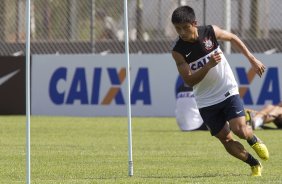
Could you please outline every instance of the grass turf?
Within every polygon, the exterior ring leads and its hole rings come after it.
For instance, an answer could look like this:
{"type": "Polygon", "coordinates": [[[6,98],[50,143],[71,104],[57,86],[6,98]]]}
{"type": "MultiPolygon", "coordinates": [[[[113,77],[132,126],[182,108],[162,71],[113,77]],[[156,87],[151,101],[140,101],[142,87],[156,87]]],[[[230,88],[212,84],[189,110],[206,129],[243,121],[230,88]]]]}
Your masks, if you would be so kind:
{"type": "MultiPolygon", "coordinates": [[[[208,131],[183,132],[179,131],[174,118],[132,118],[134,176],[128,177],[128,158],[127,117],[105,117],[89,118],[67,117],[31,117],[31,183],[46,184],[81,184],[104,183],[198,183],[239,183],[281,183],[282,179],[281,175],[282,165],[281,157],[282,135],[280,130],[259,130],[255,132],[267,145],[270,152],[270,160],[262,163],[264,168],[262,177],[249,177],[250,169],[248,165],[230,156],[216,138],[211,137],[208,131]]],[[[0,183],[10,184],[26,182],[26,142],[25,129],[26,125],[24,116],[1,116],[0,121],[0,141],[1,145],[0,156],[0,183]]],[[[245,141],[239,140],[253,155],[257,157],[245,141]]]]}

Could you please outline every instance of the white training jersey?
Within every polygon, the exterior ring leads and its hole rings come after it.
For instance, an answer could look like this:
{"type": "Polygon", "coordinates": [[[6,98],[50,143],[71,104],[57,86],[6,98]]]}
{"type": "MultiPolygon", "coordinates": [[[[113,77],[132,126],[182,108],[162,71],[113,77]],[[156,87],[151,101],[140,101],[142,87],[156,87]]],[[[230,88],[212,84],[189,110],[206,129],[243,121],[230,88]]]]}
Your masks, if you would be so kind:
{"type": "MultiPolygon", "coordinates": [[[[210,106],[219,103],[223,101],[228,97],[237,94],[239,94],[237,83],[234,76],[230,66],[225,57],[222,53],[221,55],[221,62],[218,63],[215,67],[211,68],[207,74],[202,81],[197,84],[193,86],[193,89],[197,103],[198,107],[200,108],[210,106]]],[[[190,66],[199,62],[200,62],[206,58],[200,58],[200,59],[192,63],[190,63],[190,66]]],[[[221,52],[222,52],[220,48],[219,47],[214,51],[221,52]]],[[[211,53],[204,57],[208,58],[209,57],[211,53]]]]}
{"type": "Polygon", "coordinates": [[[194,96],[193,91],[182,91],[177,94],[176,104],[176,108],[175,110],[176,120],[178,125],[181,130],[185,131],[189,131],[194,130],[200,127],[203,123],[203,121],[199,112],[194,96]]]}
{"type": "MultiPolygon", "coordinates": [[[[233,73],[228,62],[223,54],[221,54],[222,60],[215,67],[211,68],[203,79],[197,84],[193,86],[193,90],[197,104],[198,108],[201,108],[209,106],[214,105],[223,101],[230,96],[237,94],[239,95],[238,86],[233,73]]],[[[181,54],[189,65],[193,74],[204,66],[210,59],[210,55],[215,52],[222,52],[218,43],[212,26],[210,25],[208,26],[198,26],[198,33],[199,37],[196,41],[192,43],[186,42],[179,38],[174,47],[173,50],[181,54]]]]}

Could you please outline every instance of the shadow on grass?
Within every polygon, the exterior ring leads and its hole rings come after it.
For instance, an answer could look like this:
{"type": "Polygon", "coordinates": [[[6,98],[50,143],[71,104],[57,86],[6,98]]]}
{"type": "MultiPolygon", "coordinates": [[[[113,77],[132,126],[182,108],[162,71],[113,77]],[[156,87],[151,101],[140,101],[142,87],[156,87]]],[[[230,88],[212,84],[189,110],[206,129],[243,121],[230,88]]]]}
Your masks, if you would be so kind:
{"type": "Polygon", "coordinates": [[[202,173],[204,174],[194,175],[190,175],[192,176],[187,175],[181,176],[173,176],[169,177],[159,176],[148,176],[142,177],[142,176],[139,178],[153,178],[157,179],[155,178],[166,179],[175,179],[178,178],[176,179],[186,178],[184,179],[189,178],[193,179],[198,178],[207,178],[224,177],[235,177],[242,176],[246,176],[248,175],[239,174],[229,173],[231,174],[226,174],[210,173],[202,173]]]}
{"type": "Polygon", "coordinates": [[[152,132],[156,133],[171,132],[183,133],[196,132],[210,132],[207,130],[186,130],[188,131],[182,130],[162,130],[159,129],[155,130],[144,130],[141,132],[152,132]]]}
{"type": "Polygon", "coordinates": [[[257,129],[260,131],[261,130],[282,130],[281,128],[277,128],[272,126],[263,125],[262,127],[261,125],[261,129],[257,129]]]}
{"type": "MultiPolygon", "coordinates": [[[[90,179],[101,180],[112,180],[112,179],[116,180],[129,178],[142,179],[182,179],[193,179],[208,178],[225,177],[233,177],[244,176],[248,176],[246,175],[240,174],[236,174],[232,173],[228,174],[210,173],[205,173],[197,175],[192,175],[174,176],[138,176],[134,175],[134,176],[114,177],[94,177],[90,179]]],[[[91,178],[86,178],[89,179],[91,178]]]]}

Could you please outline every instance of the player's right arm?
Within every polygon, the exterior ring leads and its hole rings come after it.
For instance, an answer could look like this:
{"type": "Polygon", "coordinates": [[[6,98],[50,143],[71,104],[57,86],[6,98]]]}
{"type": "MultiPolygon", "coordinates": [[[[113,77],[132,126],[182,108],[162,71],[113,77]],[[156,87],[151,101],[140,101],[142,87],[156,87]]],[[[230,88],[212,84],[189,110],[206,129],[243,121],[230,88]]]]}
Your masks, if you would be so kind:
{"type": "Polygon", "coordinates": [[[211,58],[209,62],[196,72],[192,74],[190,67],[181,54],[175,51],[172,51],[172,56],[174,59],[179,73],[186,84],[192,87],[193,86],[199,83],[206,75],[210,69],[218,64],[219,61],[220,63],[221,58],[220,53],[216,53],[211,55],[211,58]]]}

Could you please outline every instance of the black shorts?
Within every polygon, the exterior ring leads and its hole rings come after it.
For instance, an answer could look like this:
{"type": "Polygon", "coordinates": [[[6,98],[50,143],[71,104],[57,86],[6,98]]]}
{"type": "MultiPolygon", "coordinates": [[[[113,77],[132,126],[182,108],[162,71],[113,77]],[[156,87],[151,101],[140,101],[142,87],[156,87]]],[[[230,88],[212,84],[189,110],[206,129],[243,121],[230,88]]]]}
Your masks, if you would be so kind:
{"type": "Polygon", "coordinates": [[[219,103],[214,105],[198,109],[201,115],[204,122],[210,131],[213,136],[218,134],[220,131],[224,126],[226,122],[234,118],[238,117],[245,116],[244,107],[243,108],[243,103],[239,95],[233,95],[235,96],[231,96],[222,102],[219,103]]]}

